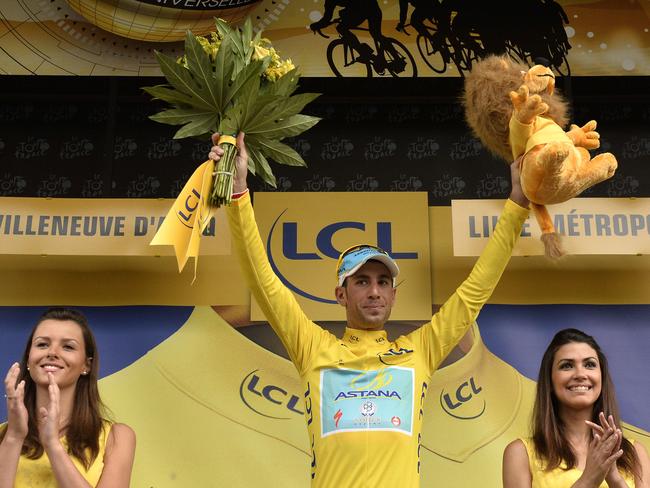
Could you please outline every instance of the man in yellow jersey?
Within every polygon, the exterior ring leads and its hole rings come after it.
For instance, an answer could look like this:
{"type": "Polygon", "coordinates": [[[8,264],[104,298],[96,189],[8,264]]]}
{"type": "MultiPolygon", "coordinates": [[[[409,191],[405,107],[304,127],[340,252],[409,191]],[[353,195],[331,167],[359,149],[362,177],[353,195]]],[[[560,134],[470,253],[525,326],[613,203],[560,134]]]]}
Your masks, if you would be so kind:
{"type": "MultiPolygon", "coordinates": [[[[305,414],[312,453],[312,486],[328,488],[335,486],[349,487],[420,486],[420,457],[423,404],[433,372],[472,325],[484,303],[488,300],[508,261],[528,213],[529,202],[520,190],[518,164],[511,165],[512,192],[492,236],[469,276],[428,323],[411,333],[389,343],[384,328],[396,296],[395,279],[399,271],[398,266],[386,252],[370,245],[358,245],[341,254],[337,267],[336,299],[346,309],[347,327],[344,336],[339,339],[307,318],[291,293],[274,274],[269,264],[256,224],[246,182],[248,159],[242,133],[237,140],[239,150],[233,189],[233,203],[228,212],[232,237],[246,280],[267,319],[280,338],[299,374],[305,394],[305,414]]],[[[223,152],[216,144],[208,156],[218,162],[223,152]]]]}

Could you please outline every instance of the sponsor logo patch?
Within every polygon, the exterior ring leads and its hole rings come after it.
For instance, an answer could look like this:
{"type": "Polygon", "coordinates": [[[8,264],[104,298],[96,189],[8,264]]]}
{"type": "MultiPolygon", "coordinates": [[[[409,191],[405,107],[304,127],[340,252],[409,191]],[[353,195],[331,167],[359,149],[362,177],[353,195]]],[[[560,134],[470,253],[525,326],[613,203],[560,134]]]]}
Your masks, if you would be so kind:
{"type": "Polygon", "coordinates": [[[373,371],[364,371],[345,369],[329,369],[321,371],[321,410],[322,436],[344,432],[367,431],[394,431],[412,436],[414,387],[414,370],[410,368],[392,366],[373,371]]]}

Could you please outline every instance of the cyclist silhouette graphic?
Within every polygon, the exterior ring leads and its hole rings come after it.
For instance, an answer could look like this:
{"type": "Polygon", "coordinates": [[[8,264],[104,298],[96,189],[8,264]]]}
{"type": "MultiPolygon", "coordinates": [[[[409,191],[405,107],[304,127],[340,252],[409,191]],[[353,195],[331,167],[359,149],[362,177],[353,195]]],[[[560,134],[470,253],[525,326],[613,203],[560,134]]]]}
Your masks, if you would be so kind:
{"type": "Polygon", "coordinates": [[[351,70],[356,68],[370,78],[375,73],[379,75],[413,77],[417,77],[417,67],[413,57],[405,46],[395,39],[384,36],[381,31],[382,17],[382,12],[377,0],[325,0],[323,16],[320,20],[311,24],[310,29],[325,38],[329,38],[320,31],[329,25],[335,24],[340,38],[330,42],[327,51],[327,57],[328,63],[336,76],[345,76],[351,74],[351,70]],[[367,31],[372,39],[374,47],[359,40],[352,30],[367,31]],[[339,18],[333,19],[335,7],[341,7],[338,13],[339,18]],[[369,28],[360,27],[366,20],[369,28]]]}
{"type": "Polygon", "coordinates": [[[563,8],[554,0],[519,0],[519,10],[516,17],[512,15],[507,21],[512,27],[509,31],[508,47],[507,51],[515,58],[529,64],[537,57],[542,57],[548,59],[552,68],[562,75],[570,75],[570,70],[566,56],[571,47],[564,26],[569,23],[569,19],[563,8]],[[536,19],[535,23],[523,24],[522,19],[536,19]]]}
{"type": "Polygon", "coordinates": [[[399,0],[400,17],[399,22],[396,27],[396,30],[404,32],[406,19],[408,12],[409,3],[414,7],[410,20],[410,25],[421,35],[431,37],[431,33],[424,23],[427,20],[435,24],[437,28],[437,34],[441,36],[447,36],[449,32],[450,22],[453,2],[442,0],[399,0]]]}
{"type": "MultiPolygon", "coordinates": [[[[417,32],[421,36],[428,37],[433,45],[444,43],[444,39],[449,36],[449,27],[451,16],[451,10],[448,2],[442,2],[438,0],[400,0],[399,5],[399,22],[396,28],[399,31],[408,34],[405,29],[406,17],[408,13],[409,4],[413,5],[413,11],[411,14],[411,25],[417,32]],[[428,20],[435,26],[437,32],[433,33],[428,29],[424,22],[428,20]]],[[[445,56],[445,63],[449,62],[448,56],[443,52],[445,56]]]]}
{"type": "Polygon", "coordinates": [[[377,0],[325,0],[323,16],[320,20],[311,24],[310,27],[312,31],[318,31],[326,27],[332,23],[333,14],[336,7],[342,7],[338,13],[340,20],[337,25],[336,28],[342,39],[350,46],[359,53],[359,62],[368,62],[374,52],[373,48],[367,44],[361,42],[351,30],[367,20],[369,33],[378,46],[381,46],[382,35],[381,31],[382,13],[377,0]]]}
{"type": "Polygon", "coordinates": [[[464,72],[471,69],[472,62],[478,58],[483,52],[483,45],[480,40],[476,24],[475,6],[464,3],[460,0],[400,0],[400,19],[395,29],[409,35],[406,26],[411,25],[418,32],[416,42],[418,49],[425,63],[435,72],[442,73],[446,71],[448,65],[451,61],[457,68],[462,77],[464,72]],[[409,4],[414,7],[410,20],[410,25],[405,23],[408,14],[409,4]]]}
{"type": "Polygon", "coordinates": [[[521,21],[517,13],[516,2],[509,0],[502,0],[490,3],[489,15],[486,15],[485,6],[479,2],[457,3],[456,14],[451,23],[451,29],[467,48],[473,51],[478,58],[491,54],[497,54],[505,52],[506,40],[505,33],[515,26],[514,22],[521,21]]]}
{"type": "Polygon", "coordinates": [[[565,61],[565,56],[571,48],[564,25],[569,23],[569,18],[561,5],[554,0],[541,0],[541,4],[540,9],[543,20],[542,25],[547,25],[549,30],[546,34],[547,45],[549,48],[548,52],[551,58],[551,64],[559,69],[565,61]]]}
{"type": "MultiPolygon", "coordinates": [[[[428,39],[431,46],[444,46],[447,39],[451,39],[451,31],[450,31],[452,12],[455,8],[456,0],[399,0],[400,18],[395,30],[408,34],[405,27],[406,18],[408,13],[409,4],[415,7],[410,18],[410,25],[416,30],[419,35],[428,39]],[[432,25],[425,24],[425,21],[429,21],[432,25]]],[[[444,61],[444,65],[449,62],[450,55],[448,50],[442,49],[438,49],[444,61]]]]}
{"type": "Polygon", "coordinates": [[[396,27],[397,31],[405,32],[405,25],[409,4],[413,5],[414,9],[413,13],[411,15],[410,23],[420,35],[429,36],[428,32],[423,23],[426,20],[434,21],[435,13],[435,3],[429,0],[400,0],[399,3],[400,15],[399,22],[396,27]]]}
{"type": "Polygon", "coordinates": [[[487,55],[507,53],[513,58],[529,64],[536,58],[541,57],[548,59],[551,67],[561,75],[571,74],[566,55],[571,47],[564,26],[570,20],[561,5],[556,0],[501,0],[490,4],[490,16],[486,15],[482,3],[457,0],[399,0],[399,21],[395,29],[409,35],[406,28],[410,24],[418,33],[416,43],[423,60],[434,72],[443,73],[452,61],[461,75],[472,68],[473,63],[487,55]],[[414,8],[408,25],[406,22],[410,5],[414,8]]]}

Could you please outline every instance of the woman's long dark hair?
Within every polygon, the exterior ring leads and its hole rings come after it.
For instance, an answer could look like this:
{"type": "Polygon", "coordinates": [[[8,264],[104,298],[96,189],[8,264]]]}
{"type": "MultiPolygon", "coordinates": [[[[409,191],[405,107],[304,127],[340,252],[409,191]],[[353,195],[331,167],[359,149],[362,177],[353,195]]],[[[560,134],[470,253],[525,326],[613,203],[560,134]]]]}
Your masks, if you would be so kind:
{"type": "MultiPolygon", "coordinates": [[[[80,326],[84,341],[86,358],[91,358],[88,374],[82,375],[78,379],[75,390],[75,395],[69,424],[66,431],[66,437],[69,454],[77,458],[88,470],[100,452],[99,439],[102,432],[104,419],[103,415],[104,407],[100,399],[97,386],[98,372],[98,353],[95,340],[86,318],[82,313],[76,310],[65,308],[51,308],[42,315],[29,336],[20,364],[20,371],[17,384],[21,381],[25,380],[24,399],[26,408],[28,412],[28,433],[23,444],[21,454],[31,459],[38,459],[43,455],[44,449],[39,439],[37,424],[36,395],[36,386],[27,369],[29,355],[34,334],[38,326],[45,320],[72,321],[80,326]]],[[[0,442],[4,437],[6,429],[0,433],[0,442]]]]}
{"type": "MultiPolygon", "coordinates": [[[[608,418],[611,414],[616,425],[620,426],[620,416],[613,383],[611,379],[607,360],[601,349],[594,338],[576,329],[563,329],[556,334],[546,350],[541,363],[538,377],[536,398],[533,415],[533,440],[536,452],[540,458],[546,462],[546,469],[550,471],[560,466],[564,460],[568,470],[574,468],[577,463],[575,454],[565,436],[565,428],[559,415],[559,405],[553,389],[552,380],[553,361],[557,350],[562,346],[569,343],[583,343],[588,345],[596,351],[601,370],[602,384],[601,394],[593,406],[592,421],[599,424],[598,416],[601,411],[608,418]]],[[[631,475],[641,476],[639,463],[634,447],[629,440],[623,438],[621,446],[623,454],[616,463],[622,470],[631,475]]]]}

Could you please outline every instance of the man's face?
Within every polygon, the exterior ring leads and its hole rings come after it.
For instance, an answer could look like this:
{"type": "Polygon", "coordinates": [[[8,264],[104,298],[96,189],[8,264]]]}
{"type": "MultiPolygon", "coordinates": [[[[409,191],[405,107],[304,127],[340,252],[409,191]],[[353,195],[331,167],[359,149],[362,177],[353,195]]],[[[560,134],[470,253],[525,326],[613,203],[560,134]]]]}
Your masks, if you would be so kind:
{"type": "Polygon", "coordinates": [[[345,285],[336,288],[335,292],[338,303],[346,308],[348,327],[356,329],[371,330],[382,329],[389,317],[395,300],[396,290],[393,286],[392,277],[387,267],[380,262],[371,260],[366,263],[353,275],[347,278],[345,285]]]}

